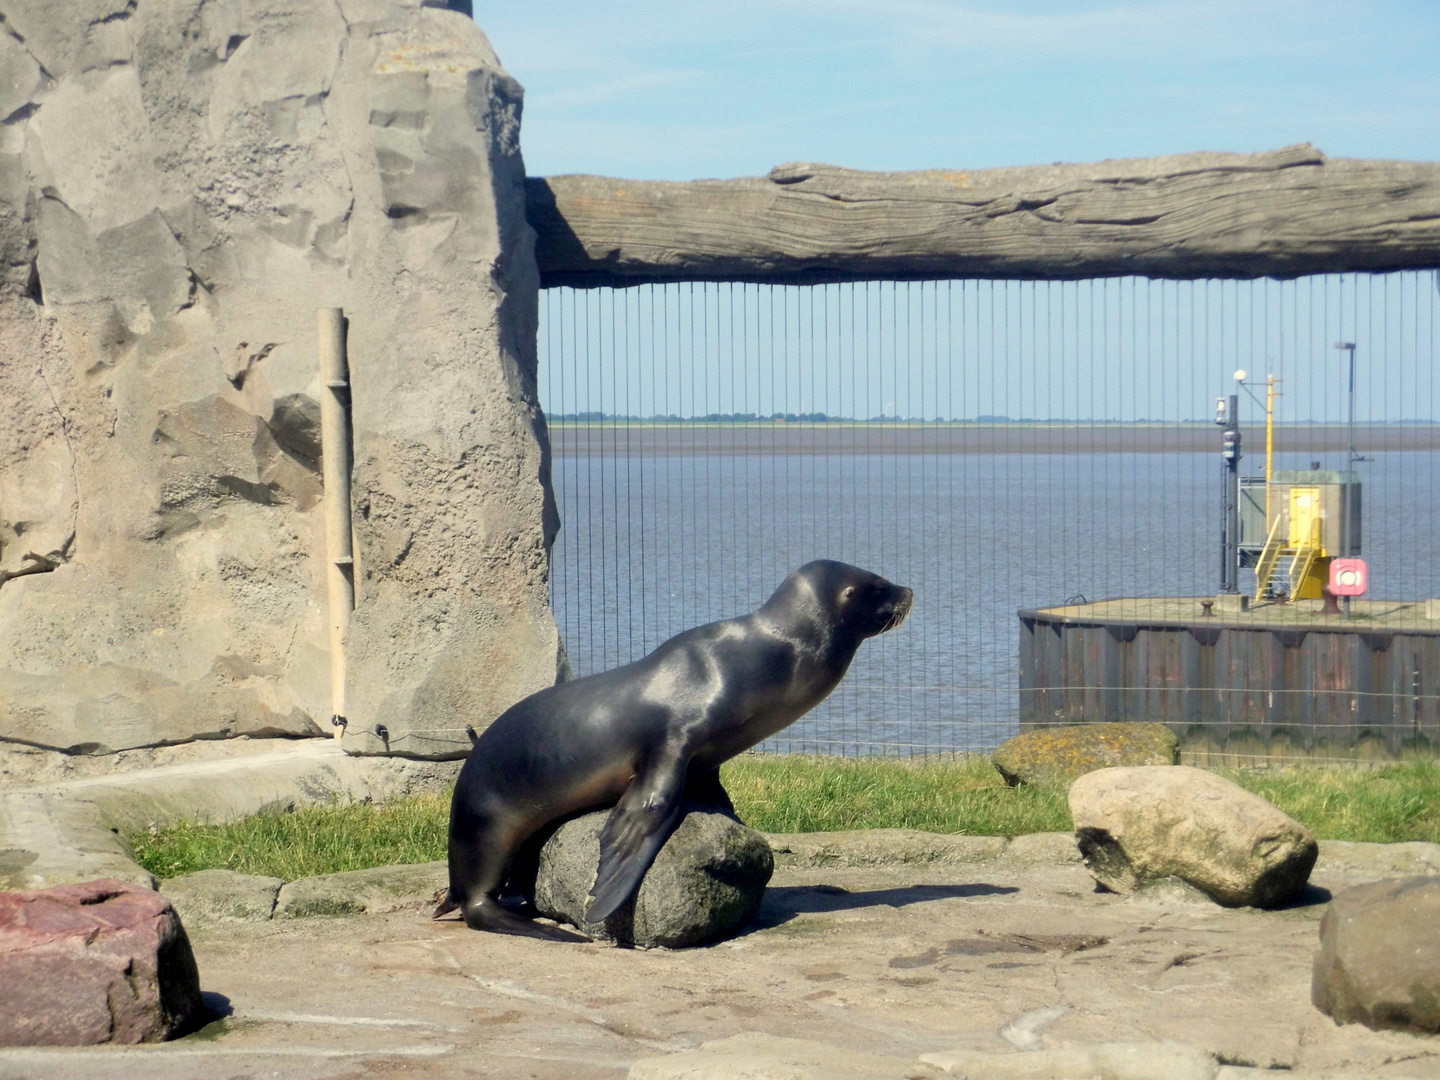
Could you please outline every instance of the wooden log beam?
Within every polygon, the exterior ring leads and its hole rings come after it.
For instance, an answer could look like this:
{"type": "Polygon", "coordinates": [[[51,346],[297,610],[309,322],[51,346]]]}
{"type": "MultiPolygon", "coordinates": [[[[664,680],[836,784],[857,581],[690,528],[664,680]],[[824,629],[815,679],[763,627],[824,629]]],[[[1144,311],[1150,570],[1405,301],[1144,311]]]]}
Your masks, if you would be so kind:
{"type": "Polygon", "coordinates": [[[852,280],[953,278],[1064,279],[1136,275],[1170,279],[1288,277],[1319,273],[1420,269],[1440,266],[1440,163],[1330,159],[1306,143],[1260,154],[1198,153],[1155,158],[970,171],[864,172],[817,164],[780,165],[766,177],[685,182],[631,181],[578,174],[527,180],[528,217],[538,234],[537,254],[543,286],[621,286],[652,282],[717,280],[802,284],[852,280]]]}

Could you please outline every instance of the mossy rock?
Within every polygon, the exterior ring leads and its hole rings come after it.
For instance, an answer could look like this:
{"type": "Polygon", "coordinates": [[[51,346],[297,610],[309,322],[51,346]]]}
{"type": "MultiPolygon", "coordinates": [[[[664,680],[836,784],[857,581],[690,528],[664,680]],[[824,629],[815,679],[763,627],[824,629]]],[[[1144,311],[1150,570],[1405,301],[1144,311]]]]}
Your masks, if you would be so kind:
{"type": "Polygon", "coordinates": [[[1176,765],[1179,761],[1179,739],[1166,725],[1152,722],[1107,722],[1048,728],[1026,732],[1002,744],[992,755],[992,762],[1008,784],[1035,783],[1069,783],[1082,775],[1103,768],[1118,766],[1176,765]]]}

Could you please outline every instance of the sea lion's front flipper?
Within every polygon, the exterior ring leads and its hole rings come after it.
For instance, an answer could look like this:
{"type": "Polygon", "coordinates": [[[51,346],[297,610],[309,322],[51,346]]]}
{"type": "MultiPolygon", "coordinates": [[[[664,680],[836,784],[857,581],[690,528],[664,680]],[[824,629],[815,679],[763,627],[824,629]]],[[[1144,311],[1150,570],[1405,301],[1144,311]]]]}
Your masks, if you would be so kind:
{"type": "Polygon", "coordinates": [[[685,777],[684,763],[646,770],[631,783],[612,812],[600,836],[600,857],[595,884],[590,894],[595,899],[586,918],[587,923],[602,922],[630,899],[678,820],[685,777]]]}

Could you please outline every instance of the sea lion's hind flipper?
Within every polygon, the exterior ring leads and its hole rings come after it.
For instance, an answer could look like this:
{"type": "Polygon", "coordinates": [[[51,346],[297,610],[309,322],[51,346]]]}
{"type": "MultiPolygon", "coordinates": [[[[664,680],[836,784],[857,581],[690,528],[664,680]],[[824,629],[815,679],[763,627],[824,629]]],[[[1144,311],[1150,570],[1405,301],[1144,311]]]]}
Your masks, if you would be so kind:
{"type": "Polygon", "coordinates": [[[602,922],[630,899],[679,819],[684,772],[679,770],[674,775],[645,782],[640,777],[633,781],[609,817],[600,837],[600,856],[595,884],[590,894],[594,899],[585,921],[592,923],[602,922]]]}
{"type": "Polygon", "coordinates": [[[459,902],[454,899],[452,893],[447,892],[431,916],[432,920],[439,919],[460,907],[459,902]]]}
{"type": "Polygon", "coordinates": [[[491,897],[483,896],[480,900],[464,906],[464,919],[469,929],[548,940],[581,943],[592,941],[587,936],[546,924],[519,917],[507,910],[491,897]]]}

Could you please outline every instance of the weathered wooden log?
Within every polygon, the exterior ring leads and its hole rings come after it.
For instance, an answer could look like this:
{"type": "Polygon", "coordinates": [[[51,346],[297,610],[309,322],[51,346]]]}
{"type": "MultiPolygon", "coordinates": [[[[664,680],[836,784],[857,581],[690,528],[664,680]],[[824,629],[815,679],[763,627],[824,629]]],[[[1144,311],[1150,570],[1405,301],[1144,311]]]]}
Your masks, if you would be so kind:
{"type": "Polygon", "coordinates": [[[1260,154],[1198,153],[1155,158],[972,171],[864,172],[817,164],[783,164],[763,178],[682,182],[631,181],[578,174],[527,180],[528,216],[537,233],[542,286],[621,286],[652,282],[712,280],[805,284],[851,280],[948,278],[1057,279],[1136,275],[1170,279],[1288,277],[1327,272],[1386,271],[1440,267],[1440,163],[1330,159],[1306,143],[1260,154]]]}

